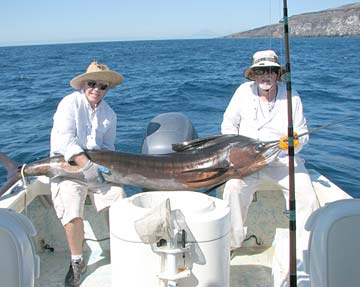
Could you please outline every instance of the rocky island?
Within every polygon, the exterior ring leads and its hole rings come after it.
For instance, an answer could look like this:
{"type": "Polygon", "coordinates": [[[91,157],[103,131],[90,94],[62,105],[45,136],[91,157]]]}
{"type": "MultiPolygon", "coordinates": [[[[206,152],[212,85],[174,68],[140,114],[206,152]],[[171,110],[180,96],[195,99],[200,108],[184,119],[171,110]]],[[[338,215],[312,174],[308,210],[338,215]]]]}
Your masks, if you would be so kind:
{"type": "MultiPolygon", "coordinates": [[[[346,5],[337,8],[324,10],[317,12],[301,14],[289,17],[289,29],[291,37],[360,37],[360,2],[346,5]]],[[[225,38],[242,38],[265,37],[283,37],[283,23],[278,23],[242,32],[232,34],[224,37],[225,38]]]]}

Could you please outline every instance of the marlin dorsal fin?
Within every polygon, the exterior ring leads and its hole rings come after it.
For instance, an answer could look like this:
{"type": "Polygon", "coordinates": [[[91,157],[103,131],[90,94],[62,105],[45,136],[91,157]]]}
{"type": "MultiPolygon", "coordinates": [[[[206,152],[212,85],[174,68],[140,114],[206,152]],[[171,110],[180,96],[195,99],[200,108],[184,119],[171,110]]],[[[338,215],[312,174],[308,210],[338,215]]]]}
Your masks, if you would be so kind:
{"type": "Polygon", "coordinates": [[[194,150],[198,150],[207,147],[215,145],[221,143],[225,141],[230,137],[238,136],[236,135],[213,135],[215,136],[211,136],[203,138],[195,139],[188,142],[181,143],[175,144],[172,145],[172,149],[176,152],[180,152],[194,150]]]}

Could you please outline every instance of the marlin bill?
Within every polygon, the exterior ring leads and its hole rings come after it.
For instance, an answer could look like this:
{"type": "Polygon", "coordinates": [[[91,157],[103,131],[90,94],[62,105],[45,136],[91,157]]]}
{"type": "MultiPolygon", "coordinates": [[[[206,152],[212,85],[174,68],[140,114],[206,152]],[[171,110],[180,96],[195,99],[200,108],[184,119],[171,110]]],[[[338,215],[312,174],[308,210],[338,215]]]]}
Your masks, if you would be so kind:
{"type": "MultiPolygon", "coordinates": [[[[107,172],[101,174],[105,181],[117,184],[131,185],[150,190],[191,190],[208,189],[219,185],[232,178],[242,178],[253,173],[267,165],[275,159],[280,151],[279,142],[263,142],[239,135],[217,135],[198,139],[187,142],[173,145],[174,153],[159,155],[146,155],[104,150],[94,151],[85,151],[91,161],[105,168],[107,172]]],[[[17,181],[23,176],[33,176],[62,177],[86,182],[82,172],[79,167],[70,164],[64,160],[63,156],[55,156],[37,161],[24,165],[18,164],[0,152],[0,161],[7,170],[8,174],[8,180],[0,190],[0,196],[17,181]]]]}

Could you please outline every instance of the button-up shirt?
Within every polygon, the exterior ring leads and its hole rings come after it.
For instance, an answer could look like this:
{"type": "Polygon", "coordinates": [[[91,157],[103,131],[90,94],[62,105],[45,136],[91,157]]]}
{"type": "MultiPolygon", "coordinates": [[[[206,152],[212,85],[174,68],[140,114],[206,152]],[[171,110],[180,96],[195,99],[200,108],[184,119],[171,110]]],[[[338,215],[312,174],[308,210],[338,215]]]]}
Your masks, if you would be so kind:
{"type": "Polygon", "coordinates": [[[84,92],[80,91],[76,91],[62,99],[59,104],[53,119],[54,119],[53,127],[51,133],[51,155],[62,154],[67,161],[74,155],[81,153],[84,149],[91,150],[103,149],[110,150],[115,150],[116,129],[117,119],[115,112],[103,99],[95,109],[92,109],[86,98],[84,92]]]}
{"type": "MultiPolygon", "coordinates": [[[[282,83],[278,83],[278,91],[276,97],[273,102],[267,103],[263,102],[258,95],[256,83],[252,81],[243,84],[236,90],[224,114],[221,130],[223,134],[237,134],[242,135],[263,141],[269,141],[278,140],[283,136],[288,135],[287,91],[286,93],[286,86],[282,83]]],[[[304,133],[308,131],[305,117],[304,117],[301,99],[296,90],[292,90],[293,125],[294,131],[300,134],[304,133]]],[[[295,150],[296,154],[302,149],[303,145],[307,143],[309,139],[308,135],[299,138],[299,145],[295,150]]]]}

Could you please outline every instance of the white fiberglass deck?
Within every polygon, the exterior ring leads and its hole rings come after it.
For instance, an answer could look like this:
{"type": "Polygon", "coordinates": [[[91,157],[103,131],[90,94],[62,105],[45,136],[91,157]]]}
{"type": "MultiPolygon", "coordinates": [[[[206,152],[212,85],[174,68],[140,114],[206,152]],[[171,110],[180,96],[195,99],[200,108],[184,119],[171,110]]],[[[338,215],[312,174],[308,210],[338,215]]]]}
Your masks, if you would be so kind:
{"type": "MultiPolygon", "coordinates": [[[[242,248],[236,251],[234,256],[231,261],[230,274],[230,287],[238,286],[255,287],[272,287],[271,274],[272,248],[257,247],[255,248],[242,248]]],[[[40,254],[41,262],[41,272],[40,277],[35,286],[48,287],[53,287],[64,286],[64,278],[69,266],[69,254],[62,252],[56,252],[52,253],[47,251],[40,254]]],[[[95,260],[88,263],[88,267],[81,286],[86,287],[111,287],[111,269],[109,252],[92,259],[95,260]]],[[[87,252],[85,256],[88,260],[91,255],[87,252]]]]}
{"type": "MultiPolygon", "coordinates": [[[[274,250],[272,243],[276,236],[287,237],[288,218],[284,215],[285,203],[281,193],[269,186],[266,190],[257,192],[257,197],[250,207],[247,224],[248,228],[248,235],[255,235],[261,244],[257,246],[255,238],[251,238],[245,242],[243,247],[235,251],[230,262],[230,287],[241,286],[247,287],[258,286],[266,287],[272,285],[272,265],[274,250]]],[[[64,278],[69,266],[69,256],[63,228],[57,218],[48,198],[49,191],[45,179],[45,184],[38,182],[30,187],[26,193],[22,191],[3,197],[0,201],[0,207],[13,209],[26,215],[33,223],[37,231],[36,243],[38,252],[41,259],[40,277],[36,282],[35,286],[64,286],[64,278]],[[48,246],[54,248],[54,253],[43,247],[48,246]]],[[[99,286],[104,287],[111,286],[111,275],[113,271],[110,262],[109,236],[109,232],[104,217],[94,214],[92,205],[86,205],[85,210],[85,227],[86,231],[85,238],[89,238],[84,243],[84,254],[88,263],[88,268],[81,286],[99,286]]],[[[317,173],[312,171],[313,184],[321,206],[327,202],[350,197],[328,180],[317,173]]],[[[121,273],[120,269],[115,271],[121,273]]]]}
{"type": "MultiPolygon", "coordinates": [[[[250,238],[242,247],[234,252],[230,264],[230,286],[263,287],[272,286],[271,270],[273,254],[273,249],[271,245],[275,232],[276,227],[286,228],[287,224],[287,217],[283,214],[284,208],[284,203],[280,192],[273,191],[269,192],[259,192],[257,196],[257,201],[252,204],[249,213],[249,221],[258,221],[258,225],[250,223],[248,229],[248,234],[255,234],[263,245],[257,246],[254,238],[250,238]],[[266,213],[270,212],[272,220],[266,215],[260,216],[259,209],[266,213]],[[278,211],[275,214],[273,208],[278,211]]],[[[87,240],[84,245],[86,251],[85,256],[88,261],[88,268],[81,286],[100,286],[104,287],[111,286],[111,275],[112,269],[110,264],[109,241],[96,242],[87,240]]],[[[54,252],[48,250],[44,250],[40,253],[41,261],[41,276],[37,282],[37,286],[63,286],[64,277],[68,269],[69,263],[69,255],[66,251],[66,246],[56,246],[54,239],[54,234],[45,239],[45,243],[49,244],[56,249],[54,252]]],[[[106,237],[106,231],[96,232],[93,227],[103,225],[102,217],[95,216],[85,223],[87,228],[85,238],[102,238],[106,237]]],[[[47,223],[43,222],[46,226],[57,226],[58,230],[55,231],[58,241],[63,236],[61,228],[57,223],[51,208],[45,210],[47,223]]],[[[31,205],[37,205],[36,209],[28,207],[28,211],[35,209],[38,211],[45,208],[39,203],[35,201],[31,205]]],[[[86,207],[88,217],[92,217],[91,206],[86,207]]],[[[40,220],[44,220],[43,215],[40,220]]],[[[39,218],[34,220],[38,222],[39,218]]]]}

